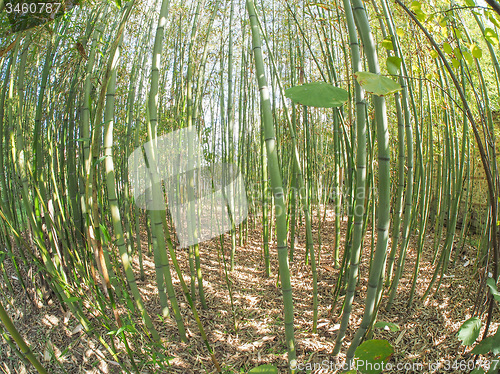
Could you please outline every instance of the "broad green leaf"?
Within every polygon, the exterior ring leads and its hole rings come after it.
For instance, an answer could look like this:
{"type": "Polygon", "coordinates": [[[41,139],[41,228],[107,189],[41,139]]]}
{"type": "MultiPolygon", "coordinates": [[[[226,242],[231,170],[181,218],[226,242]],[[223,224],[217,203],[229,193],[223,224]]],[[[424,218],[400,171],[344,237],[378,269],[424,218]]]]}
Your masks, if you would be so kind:
{"type": "Polygon", "coordinates": [[[356,366],[359,371],[365,374],[376,374],[381,373],[383,367],[382,363],[386,362],[393,353],[394,349],[387,340],[367,340],[358,347],[355,352],[355,357],[358,361],[356,366]]]}
{"type": "Polygon", "coordinates": [[[275,366],[266,364],[267,365],[261,365],[252,369],[247,373],[249,374],[278,374],[278,370],[275,366]]]}
{"type": "Polygon", "coordinates": [[[122,4],[121,0],[115,0],[115,2],[118,8],[121,8],[122,6],[122,4]]]}
{"type": "Polygon", "coordinates": [[[471,352],[471,354],[486,354],[490,352],[495,356],[500,354],[500,329],[498,329],[495,335],[486,338],[482,340],[475,346],[471,352]]]}
{"type": "Polygon", "coordinates": [[[488,374],[498,374],[500,367],[500,361],[497,359],[491,361],[491,365],[488,371],[488,374]]]}
{"type": "Polygon", "coordinates": [[[418,1],[413,1],[410,6],[410,8],[415,14],[418,20],[423,21],[421,20],[425,20],[426,16],[424,12],[422,10],[422,6],[420,2],[418,1]]]}
{"type": "Polygon", "coordinates": [[[483,368],[481,367],[477,367],[477,368],[470,372],[470,374],[483,374],[485,373],[483,368]]]}
{"type": "Polygon", "coordinates": [[[415,12],[416,11],[421,9],[421,3],[418,1],[413,1],[410,6],[410,9],[415,12]]]}
{"type": "Polygon", "coordinates": [[[499,302],[500,302],[500,293],[497,289],[495,280],[492,278],[488,278],[486,283],[490,289],[490,291],[494,298],[499,302]]]}
{"type": "Polygon", "coordinates": [[[474,60],[473,59],[472,55],[467,51],[465,50],[463,51],[462,52],[463,56],[469,65],[472,65],[474,60]]]}
{"type": "Polygon", "coordinates": [[[496,33],[493,29],[489,28],[485,28],[484,33],[486,40],[490,43],[494,45],[497,45],[499,41],[498,42],[498,37],[496,33]]]}
{"type": "Polygon", "coordinates": [[[453,53],[453,50],[450,44],[445,42],[443,45],[443,48],[444,52],[445,52],[449,54],[453,53]]]}
{"type": "Polygon", "coordinates": [[[400,73],[400,69],[402,61],[403,60],[399,57],[395,56],[389,56],[386,61],[386,64],[388,72],[393,75],[399,75],[400,73]]]}
{"type": "Polygon", "coordinates": [[[348,95],[347,91],[341,88],[335,87],[328,83],[324,82],[312,82],[314,83],[309,83],[298,86],[291,87],[285,91],[285,96],[289,98],[296,103],[308,106],[326,108],[339,107],[348,100],[348,95]]]}
{"type": "Polygon", "coordinates": [[[494,343],[494,337],[491,336],[486,338],[481,341],[474,347],[470,353],[473,354],[486,354],[492,350],[492,347],[494,343]]]}
{"type": "Polygon", "coordinates": [[[475,6],[475,4],[474,0],[464,0],[465,5],[468,6],[475,6]]]}
{"type": "Polygon", "coordinates": [[[430,54],[433,59],[437,58],[439,55],[437,51],[433,50],[431,50],[430,54]]]}
{"type": "Polygon", "coordinates": [[[399,326],[396,324],[391,322],[377,321],[374,326],[378,328],[386,329],[386,326],[389,330],[390,328],[390,331],[395,332],[400,330],[399,326]]]}
{"type": "Polygon", "coordinates": [[[442,27],[446,27],[448,19],[447,17],[441,17],[439,21],[439,25],[442,27]]]}
{"type": "Polygon", "coordinates": [[[463,57],[462,54],[462,53],[459,47],[456,47],[454,50],[454,54],[457,60],[461,61],[463,57]]]}
{"type": "Polygon", "coordinates": [[[427,17],[425,13],[421,10],[417,10],[415,13],[417,19],[422,22],[425,21],[426,17],[427,17]]]}
{"type": "Polygon", "coordinates": [[[386,37],[381,43],[381,44],[385,49],[390,50],[394,50],[394,47],[392,41],[390,37],[386,37]]]}
{"type": "Polygon", "coordinates": [[[359,84],[368,92],[379,96],[383,96],[397,92],[402,89],[400,85],[396,82],[389,78],[376,74],[368,72],[356,72],[355,76],[359,84]]]}
{"type": "Polygon", "coordinates": [[[401,28],[397,28],[396,30],[396,34],[401,38],[404,37],[405,34],[405,30],[401,28]]]}
{"type": "Polygon", "coordinates": [[[478,338],[481,326],[481,322],[479,318],[473,317],[463,323],[458,332],[458,336],[459,340],[461,340],[463,345],[469,346],[473,344],[476,340],[478,338]]]}
{"type": "Polygon", "coordinates": [[[475,44],[472,44],[471,46],[471,50],[472,56],[473,56],[478,59],[480,59],[482,56],[482,51],[480,47],[475,44]]]}
{"type": "Polygon", "coordinates": [[[460,62],[456,59],[452,59],[452,64],[455,68],[459,68],[460,66],[460,62]]]}

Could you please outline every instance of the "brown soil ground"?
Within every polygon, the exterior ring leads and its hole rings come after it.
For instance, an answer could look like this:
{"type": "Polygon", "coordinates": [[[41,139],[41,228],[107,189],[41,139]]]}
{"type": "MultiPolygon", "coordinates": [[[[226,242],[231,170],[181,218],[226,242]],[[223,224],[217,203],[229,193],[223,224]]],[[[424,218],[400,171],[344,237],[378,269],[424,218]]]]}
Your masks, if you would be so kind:
{"type": "MultiPolygon", "coordinates": [[[[262,227],[257,223],[254,229],[250,223],[247,245],[237,246],[235,270],[229,275],[232,284],[234,308],[238,331],[234,330],[233,317],[223,264],[220,257],[219,239],[201,244],[202,269],[208,310],[202,310],[198,300],[197,305],[212,348],[225,373],[244,373],[256,366],[268,363],[278,367],[280,373],[287,373],[286,348],[284,341],[283,314],[281,291],[276,285],[278,269],[275,243],[271,243],[272,277],[265,276],[262,254],[262,227]]],[[[433,233],[428,233],[417,285],[417,295],[411,308],[407,308],[415,257],[416,241],[411,240],[403,275],[393,309],[385,311],[386,295],[377,320],[396,323],[401,330],[393,332],[376,328],[373,339],[387,339],[395,347],[390,363],[408,365],[399,372],[409,373],[467,373],[471,371],[451,367],[454,362],[472,365],[473,358],[466,353],[471,350],[462,346],[456,336],[461,323],[471,317],[480,281],[473,265],[477,250],[467,242],[454,268],[450,268],[437,294],[422,302],[421,298],[433,274],[432,257],[433,233]]],[[[333,268],[332,250],[335,237],[332,211],[328,210],[321,232],[322,240],[321,261],[318,267],[319,317],[317,334],[312,334],[312,276],[310,267],[304,264],[305,243],[304,226],[299,228],[294,261],[290,266],[292,280],[295,314],[294,320],[298,362],[312,368],[312,373],[334,373],[336,370],[325,370],[325,365],[333,367],[345,359],[345,353],[363,315],[371,247],[371,230],[367,231],[360,271],[361,279],[354,303],[348,331],[341,353],[336,358],[332,354],[339,325],[343,295],[334,310],[330,313],[339,271],[333,268]]],[[[14,323],[37,356],[51,373],[120,373],[121,369],[99,341],[79,330],[78,321],[72,316],[64,314],[57,301],[34,305],[27,301],[16,277],[12,274],[13,297],[5,287],[5,282],[1,280],[2,300],[14,323]]],[[[152,256],[144,255],[146,279],[138,283],[148,310],[164,342],[166,354],[173,358],[162,368],[153,364],[144,365],[145,350],[151,350],[151,344],[135,340],[130,342],[142,373],[212,373],[216,372],[187,303],[181,295],[180,283],[175,276],[174,281],[189,339],[189,343],[180,343],[175,322],[169,317],[162,322],[152,256]]],[[[21,362],[4,340],[0,338],[0,373],[34,373],[33,368],[21,362]]],[[[187,252],[178,250],[178,258],[185,274],[184,279],[189,284],[187,252]]],[[[231,240],[226,234],[224,243],[227,258],[231,240]]],[[[105,329],[96,325],[97,332],[110,341],[105,329]]],[[[494,332],[498,325],[498,310],[490,330],[494,332]]],[[[129,358],[123,353],[118,359],[127,362],[129,358]]],[[[317,221],[314,228],[317,254],[317,221]]],[[[12,275],[11,263],[6,261],[5,265],[12,275]]],[[[115,338],[117,348],[123,348],[123,344],[115,338]]],[[[143,232],[143,244],[148,239],[143,232]]],[[[137,257],[134,268],[138,269],[137,257]]]]}

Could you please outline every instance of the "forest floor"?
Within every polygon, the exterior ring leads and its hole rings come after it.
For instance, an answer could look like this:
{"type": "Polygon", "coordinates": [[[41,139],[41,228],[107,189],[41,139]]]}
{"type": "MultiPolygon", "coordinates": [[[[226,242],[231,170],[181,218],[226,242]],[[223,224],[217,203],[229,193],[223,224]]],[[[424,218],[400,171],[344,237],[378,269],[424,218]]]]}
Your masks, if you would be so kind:
{"type": "MultiPolygon", "coordinates": [[[[198,299],[197,305],[212,348],[225,373],[245,373],[253,367],[268,363],[277,366],[280,373],[287,373],[286,346],[284,341],[283,306],[280,288],[276,285],[278,268],[275,242],[270,244],[272,277],[266,278],[262,254],[262,229],[259,222],[254,229],[251,223],[246,246],[237,246],[235,270],[229,274],[232,285],[235,315],[239,329],[235,332],[223,263],[220,259],[220,240],[216,239],[200,244],[205,293],[208,309],[202,310],[198,299]]],[[[479,281],[473,271],[473,261],[477,251],[470,243],[472,239],[468,239],[454,267],[449,270],[437,294],[422,302],[421,297],[426,290],[433,273],[432,258],[433,233],[429,232],[426,238],[415,298],[410,310],[407,306],[416,254],[416,240],[411,240],[398,294],[390,311],[385,310],[386,295],[378,316],[378,321],[393,322],[399,326],[399,331],[375,330],[373,339],[387,339],[394,348],[390,363],[405,365],[403,373],[469,373],[453,363],[472,364],[473,357],[466,354],[470,350],[462,346],[456,336],[459,327],[473,312],[479,281]]],[[[321,231],[322,240],[320,264],[318,268],[319,315],[317,335],[312,333],[312,275],[310,267],[304,264],[305,244],[304,225],[299,227],[295,249],[295,260],[290,264],[294,303],[294,321],[298,363],[312,369],[311,373],[335,373],[335,364],[341,365],[345,359],[345,353],[363,315],[371,248],[371,230],[366,233],[360,270],[361,278],[354,302],[349,328],[340,354],[334,358],[332,354],[339,325],[343,296],[339,297],[335,310],[330,313],[339,271],[333,268],[333,246],[335,241],[333,211],[328,209],[321,231]]],[[[13,276],[13,284],[17,293],[8,297],[10,302],[6,307],[14,323],[37,356],[51,373],[119,373],[121,370],[97,339],[89,337],[81,331],[75,318],[64,313],[56,301],[36,306],[30,304],[13,276]],[[60,362],[55,362],[53,352],[60,362]]],[[[138,282],[147,308],[161,336],[165,338],[165,344],[170,360],[168,369],[142,369],[140,373],[216,373],[187,302],[182,298],[179,280],[173,277],[189,339],[189,343],[180,343],[175,322],[171,319],[159,320],[160,308],[152,257],[144,254],[146,279],[138,282]]],[[[22,363],[2,338],[0,344],[0,373],[33,373],[32,368],[22,363]]],[[[189,286],[187,251],[178,250],[178,258],[189,286]]],[[[148,346],[145,342],[131,341],[133,351],[145,350],[148,346]]],[[[226,233],[224,244],[227,260],[230,246],[230,237],[226,233]]],[[[489,332],[496,331],[500,320],[497,313],[489,332]]],[[[317,254],[317,220],[313,229],[317,254]]],[[[103,337],[107,331],[101,326],[103,337]]],[[[115,339],[118,348],[122,344],[115,339]]],[[[128,361],[124,354],[121,359],[128,361]]]]}

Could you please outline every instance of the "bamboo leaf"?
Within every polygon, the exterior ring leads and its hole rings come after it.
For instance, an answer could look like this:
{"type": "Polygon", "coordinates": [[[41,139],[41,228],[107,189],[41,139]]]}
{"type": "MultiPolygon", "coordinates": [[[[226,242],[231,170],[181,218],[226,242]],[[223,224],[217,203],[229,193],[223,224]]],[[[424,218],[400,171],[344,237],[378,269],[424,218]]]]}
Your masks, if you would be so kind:
{"type": "Polygon", "coordinates": [[[419,11],[420,9],[421,11],[421,3],[418,1],[413,1],[410,6],[410,9],[415,12],[419,11]]]}
{"type": "Polygon", "coordinates": [[[359,84],[368,92],[379,96],[383,96],[397,92],[402,89],[399,83],[396,82],[389,78],[376,74],[368,72],[356,72],[355,76],[359,84]]]}
{"type": "Polygon", "coordinates": [[[494,298],[499,302],[500,302],[500,293],[497,289],[495,280],[492,278],[488,278],[486,283],[490,289],[490,291],[494,298]]]}
{"type": "Polygon", "coordinates": [[[111,241],[111,237],[107,228],[104,224],[101,223],[99,224],[101,232],[103,235],[105,240],[104,241],[105,245],[106,244],[111,241]]]}
{"type": "Polygon", "coordinates": [[[387,340],[367,340],[358,347],[355,352],[355,357],[358,361],[357,369],[364,374],[377,374],[382,372],[382,363],[387,361],[394,351],[393,348],[387,340]]]}
{"type": "Polygon", "coordinates": [[[472,56],[478,59],[480,59],[482,56],[482,51],[480,47],[475,44],[472,44],[471,46],[471,50],[472,56]]]}
{"type": "Polygon", "coordinates": [[[463,53],[463,56],[469,65],[472,65],[474,60],[473,59],[472,55],[467,51],[465,50],[461,53],[463,53]]]}
{"type": "Polygon", "coordinates": [[[76,297],[70,297],[63,300],[65,301],[63,302],[70,303],[76,302],[80,300],[80,298],[76,297]]]}
{"type": "Polygon", "coordinates": [[[328,83],[324,82],[312,82],[314,83],[309,83],[298,86],[291,87],[285,91],[285,96],[291,99],[293,102],[308,106],[326,108],[339,107],[345,103],[348,99],[348,95],[347,91],[341,88],[335,87],[328,83]]]}
{"type": "Polygon", "coordinates": [[[331,7],[325,4],[321,3],[313,3],[309,4],[306,5],[310,6],[317,6],[322,8],[326,10],[332,10],[331,7]]]}
{"type": "Polygon", "coordinates": [[[249,374],[277,374],[278,372],[278,370],[275,366],[266,364],[267,365],[261,365],[252,369],[247,373],[249,374]]]}
{"type": "Polygon", "coordinates": [[[489,28],[485,28],[484,33],[484,35],[487,41],[492,44],[495,45],[497,45],[499,41],[498,42],[498,37],[496,33],[493,29],[489,28]]]}
{"type": "Polygon", "coordinates": [[[446,53],[450,54],[453,53],[453,50],[450,44],[445,42],[443,45],[443,49],[446,53]]]}
{"type": "Polygon", "coordinates": [[[84,138],[80,138],[73,140],[76,142],[82,142],[89,141],[92,139],[89,137],[82,137],[84,138]]]}
{"type": "Polygon", "coordinates": [[[374,326],[378,328],[382,328],[383,329],[393,331],[391,332],[399,331],[400,329],[398,325],[394,323],[391,322],[377,321],[374,326]]]}
{"type": "Polygon", "coordinates": [[[462,342],[463,345],[469,346],[473,344],[476,340],[478,338],[481,326],[481,321],[476,317],[472,317],[463,323],[458,332],[458,337],[462,342]]]}
{"type": "Polygon", "coordinates": [[[499,16],[496,13],[492,12],[487,12],[488,19],[498,28],[500,28],[499,16]]]}
{"type": "Polygon", "coordinates": [[[390,37],[386,37],[381,43],[381,44],[385,49],[390,50],[394,50],[394,47],[392,41],[390,37]]]}
{"type": "Polygon", "coordinates": [[[123,326],[121,327],[117,330],[113,330],[108,332],[107,335],[119,335],[124,331],[126,330],[126,326],[123,326]]]}
{"type": "Polygon", "coordinates": [[[402,60],[400,57],[394,56],[389,56],[386,61],[386,64],[388,72],[393,75],[399,75],[401,66],[402,60]]]}
{"type": "Polygon", "coordinates": [[[425,13],[421,10],[419,10],[415,12],[417,19],[422,22],[423,21],[425,21],[426,17],[427,17],[425,13]]]}
{"type": "Polygon", "coordinates": [[[106,158],[110,156],[106,155],[99,158],[99,159],[95,161],[94,166],[95,166],[101,162],[106,158]]]}

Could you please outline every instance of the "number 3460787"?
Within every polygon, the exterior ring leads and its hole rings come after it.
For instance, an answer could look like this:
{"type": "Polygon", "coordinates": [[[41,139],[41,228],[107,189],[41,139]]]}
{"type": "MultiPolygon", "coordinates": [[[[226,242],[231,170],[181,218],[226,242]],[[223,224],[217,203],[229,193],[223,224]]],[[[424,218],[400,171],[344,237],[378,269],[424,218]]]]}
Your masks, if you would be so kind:
{"type": "Polygon", "coordinates": [[[28,3],[16,3],[18,4],[6,3],[5,6],[5,10],[7,13],[30,14],[52,14],[58,12],[62,4],[60,3],[50,3],[38,2],[40,3],[33,2],[28,3]]]}

